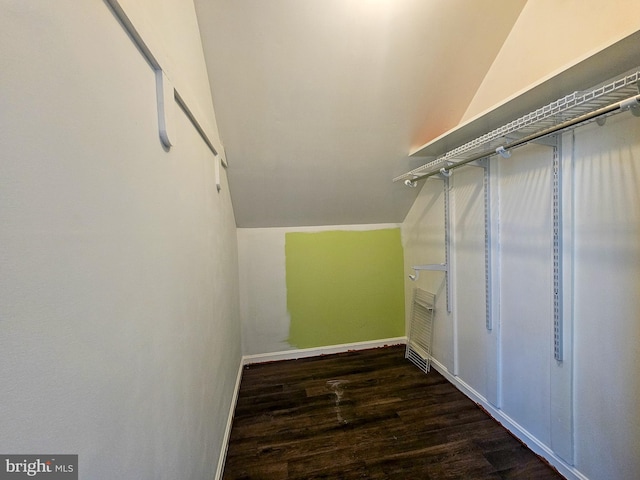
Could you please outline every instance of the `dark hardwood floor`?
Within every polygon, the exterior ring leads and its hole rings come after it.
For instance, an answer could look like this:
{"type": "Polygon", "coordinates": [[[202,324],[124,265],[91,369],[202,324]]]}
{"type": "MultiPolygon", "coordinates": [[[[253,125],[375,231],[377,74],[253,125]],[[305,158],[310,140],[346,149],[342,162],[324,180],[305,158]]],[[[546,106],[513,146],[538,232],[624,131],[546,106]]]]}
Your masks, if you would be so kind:
{"type": "Polygon", "coordinates": [[[560,475],[529,450],[433,369],[426,375],[404,359],[404,346],[390,347],[304,359],[246,366],[243,374],[223,479],[466,479],[563,479],[560,475]]]}

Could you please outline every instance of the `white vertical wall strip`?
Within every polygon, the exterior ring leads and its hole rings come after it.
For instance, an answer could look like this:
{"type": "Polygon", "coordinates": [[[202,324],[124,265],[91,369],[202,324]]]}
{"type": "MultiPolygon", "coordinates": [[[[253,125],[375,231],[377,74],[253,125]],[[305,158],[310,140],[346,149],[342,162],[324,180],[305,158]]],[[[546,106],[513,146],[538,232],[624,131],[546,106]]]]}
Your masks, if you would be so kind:
{"type": "Polygon", "coordinates": [[[444,177],[445,225],[445,250],[446,262],[448,270],[445,279],[446,284],[447,306],[448,320],[452,323],[453,333],[453,364],[452,372],[455,376],[459,375],[460,358],[459,353],[458,311],[455,285],[456,267],[456,250],[455,243],[456,233],[455,224],[450,220],[456,216],[455,197],[451,194],[453,187],[453,183],[449,177],[444,177]]]}
{"type": "Polygon", "coordinates": [[[637,411],[640,394],[640,378],[637,373],[640,362],[640,293],[640,140],[640,119],[628,114],[608,118],[604,128],[592,123],[575,131],[574,235],[574,379],[575,465],[590,479],[637,479],[640,468],[640,416],[637,411]]]}
{"type": "Polygon", "coordinates": [[[544,145],[530,145],[521,149],[509,159],[501,159],[501,227],[500,232],[502,244],[501,299],[503,408],[506,414],[514,419],[543,443],[549,446],[550,438],[550,394],[549,371],[553,355],[552,342],[553,306],[552,297],[552,246],[551,175],[552,149],[544,145]]]}
{"type": "Polygon", "coordinates": [[[558,137],[558,143],[562,172],[562,208],[561,212],[562,220],[562,299],[562,345],[563,361],[552,361],[550,373],[551,389],[551,447],[557,455],[570,465],[574,465],[573,424],[573,276],[573,185],[574,181],[573,168],[573,132],[558,137]]]}
{"type": "Polygon", "coordinates": [[[452,198],[455,206],[452,217],[453,235],[452,233],[453,246],[452,250],[456,268],[452,269],[452,283],[456,293],[453,313],[456,326],[456,334],[454,341],[457,345],[457,375],[466,380],[473,389],[485,397],[495,388],[489,381],[488,353],[491,348],[491,333],[486,329],[485,288],[485,258],[484,253],[485,241],[483,168],[474,167],[457,171],[452,178],[452,198]]]}
{"type": "Polygon", "coordinates": [[[491,207],[488,213],[490,215],[491,241],[490,245],[491,255],[489,267],[491,271],[490,279],[492,284],[490,290],[490,312],[492,323],[492,329],[490,333],[490,346],[487,352],[487,383],[489,387],[487,391],[487,400],[497,408],[502,408],[502,398],[501,339],[500,302],[500,261],[501,257],[500,246],[500,190],[498,185],[500,162],[499,158],[491,157],[488,161],[490,165],[489,173],[490,175],[489,182],[492,186],[489,192],[489,202],[491,207]]]}

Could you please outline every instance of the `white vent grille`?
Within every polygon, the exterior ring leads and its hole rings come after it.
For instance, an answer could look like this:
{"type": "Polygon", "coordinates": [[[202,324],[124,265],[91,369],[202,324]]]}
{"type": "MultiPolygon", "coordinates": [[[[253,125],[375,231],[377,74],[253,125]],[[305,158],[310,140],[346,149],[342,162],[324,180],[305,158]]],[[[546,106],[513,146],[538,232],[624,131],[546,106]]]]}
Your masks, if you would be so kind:
{"type": "Polygon", "coordinates": [[[426,373],[430,371],[433,320],[435,308],[435,295],[419,288],[415,288],[413,298],[410,326],[408,334],[408,340],[405,357],[426,373]]]}

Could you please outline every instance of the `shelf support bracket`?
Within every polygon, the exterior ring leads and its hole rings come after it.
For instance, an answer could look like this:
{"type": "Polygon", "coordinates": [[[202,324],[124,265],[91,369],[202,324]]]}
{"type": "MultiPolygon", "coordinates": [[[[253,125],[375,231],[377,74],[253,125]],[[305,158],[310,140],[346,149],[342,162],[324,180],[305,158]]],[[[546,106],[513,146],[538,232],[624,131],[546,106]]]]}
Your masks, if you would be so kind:
{"type": "Polygon", "coordinates": [[[480,166],[484,167],[483,178],[484,204],[484,246],[485,268],[485,322],[487,331],[492,331],[493,327],[492,316],[492,279],[491,270],[492,266],[491,245],[491,210],[490,197],[491,193],[490,186],[490,158],[488,157],[480,161],[480,166]]]}
{"type": "Polygon", "coordinates": [[[507,159],[511,157],[511,152],[507,150],[506,150],[504,146],[499,146],[501,147],[496,148],[495,152],[503,158],[507,159]]]}
{"type": "Polygon", "coordinates": [[[555,135],[556,144],[553,148],[553,190],[552,194],[553,224],[553,299],[554,321],[554,359],[559,362],[563,361],[563,305],[562,301],[563,293],[562,284],[563,272],[562,265],[563,261],[562,242],[562,177],[561,140],[560,135],[555,135]]]}
{"type": "Polygon", "coordinates": [[[452,305],[451,272],[450,243],[451,239],[450,228],[450,171],[449,176],[445,176],[444,181],[444,218],[445,240],[445,263],[447,268],[445,276],[445,280],[447,307],[447,312],[450,314],[452,310],[452,305]]]}

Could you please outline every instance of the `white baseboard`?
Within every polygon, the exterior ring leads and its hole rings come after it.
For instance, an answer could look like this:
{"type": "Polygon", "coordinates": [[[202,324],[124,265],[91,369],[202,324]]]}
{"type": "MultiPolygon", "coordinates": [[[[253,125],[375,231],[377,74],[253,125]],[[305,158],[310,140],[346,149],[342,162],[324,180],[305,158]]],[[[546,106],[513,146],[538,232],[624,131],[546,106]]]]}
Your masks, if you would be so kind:
{"type": "Polygon", "coordinates": [[[243,356],[243,365],[258,363],[264,363],[274,361],[296,359],[337,353],[341,353],[353,350],[362,350],[400,344],[407,344],[407,336],[369,341],[319,347],[303,349],[299,349],[268,353],[243,356]]]}
{"type": "Polygon", "coordinates": [[[434,359],[431,359],[431,365],[449,381],[463,393],[483,408],[499,423],[527,446],[532,451],[543,458],[569,480],[590,480],[577,470],[565,462],[527,430],[512,419],[501,410],[492,405],[488,400],[463,381],[449,372],[446,366],[434,359]]]}
{"type": "Polygon", "coordinates": [[[228,448],[231,430],[238,397],[244,364],[242,360],[241,360],[239,365],[231,403],[229,410],[219,458],[215,476],[215,480],[221,480],[223,474],[228,448]]]}

